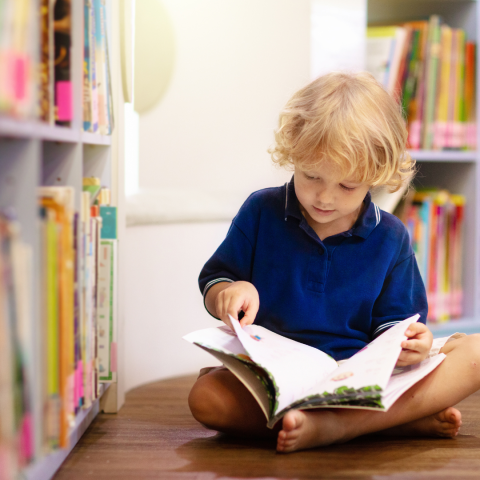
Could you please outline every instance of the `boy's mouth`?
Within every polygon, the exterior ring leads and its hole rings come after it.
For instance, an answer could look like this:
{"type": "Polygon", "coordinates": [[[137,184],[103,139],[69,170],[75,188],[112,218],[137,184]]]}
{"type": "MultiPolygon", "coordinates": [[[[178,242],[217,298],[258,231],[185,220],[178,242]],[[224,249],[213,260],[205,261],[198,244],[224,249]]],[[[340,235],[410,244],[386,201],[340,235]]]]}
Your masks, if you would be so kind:
{"type": "Polygon", "coordinates": [[[330,210],[326,210],[320,209],[314,206],[313,207],[316,213],[326,216],[331,214],[335,211],[334,209],[330,210]]]}

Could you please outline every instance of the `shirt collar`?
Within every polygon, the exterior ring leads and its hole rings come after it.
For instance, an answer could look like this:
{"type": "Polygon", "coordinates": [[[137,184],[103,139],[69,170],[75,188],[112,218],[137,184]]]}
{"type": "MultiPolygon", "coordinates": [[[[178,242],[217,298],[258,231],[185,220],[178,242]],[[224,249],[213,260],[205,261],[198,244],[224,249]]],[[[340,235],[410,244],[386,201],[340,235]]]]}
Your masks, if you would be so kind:
{"type": "MultiPolygon", "coordinates": [[[[377,205],[372,202],[370,192],[368,192],[364,199],[364,209],[354,226],[350,232],[354,235],[363,238],[367,238],[380,222],[381,218],[381,212],[377,205]]],[[[298,200],[296,196],[294,184],[294,175],[289,182],[285,184],[285,192],[286,196],[285,201],[285,222],[289,216],[302,220],[303,216],[300,209],[298,200]]]]}

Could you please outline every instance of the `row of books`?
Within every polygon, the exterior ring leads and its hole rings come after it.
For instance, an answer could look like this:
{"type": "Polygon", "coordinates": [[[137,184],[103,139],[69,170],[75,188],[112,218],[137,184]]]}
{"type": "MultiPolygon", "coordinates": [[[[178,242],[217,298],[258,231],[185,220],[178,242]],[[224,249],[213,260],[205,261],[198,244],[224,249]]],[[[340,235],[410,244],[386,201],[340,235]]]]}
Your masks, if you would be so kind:
{"type": "Polygon", "coordinates": [[[408,125],[410,149],[476,149],[476,46],[474,42],[467,40],[465,31],[461,29],[454,29],[442,23],[439,16],[433,14],[428,21],[412,21],[401,25],[369,27],[367,31],[367,68],[402,105],[408,125]]]}
{"type": "Polygon", "coordinates": [[[426,287],[429,308],[428,321],[438,322],[460,318],[462,314],[463,295],[462,280],[463,224],[464,219],[465,197],[461,195],[454,195],[444,190],[424,190],[410,193],[402,208],[400,215],[408,229],[420,272],[426,287]]]}
{"type": "Polygon", "coordinates": [[[2,246],[0,255],[0,365],[0,464],[7,473],[5,478],[13,478],[28,463],[57,449],[69,447],[69,434],[79,410],[90,407],[99,394],[99,382],[116,381],[116,349],[114,325],[114,302],[116,251],[116,208],[100,203],[109,201],[107,191],[100,192],[98,204],[92,204],[91,188],[87,185],[82,195],[80,212],[74,212],[74,187],[39,187],[40,255],[35,264],[39,269],[40,301],[38,315],[29,287],[34,283],[32,249],[21,240],[18,225],[12,215],[0,215],[0,239],[2,246]],[[41,418],[35,418],[35,412],[41,412],[41,418]]]}
{"type": "MultiPolygon", "coordinates": [[[[73,90],[71,64],[72,48],[72,28],[74,23],[80,19],[72,18],[72,0],[1,0],[0,8],[0,114],[21,118],[39,119],[50,124],[69,126],[73,118],[73,90]]],[[[113,111],[106,25],[106,15],[105,0],[84,0],[83,19],[84,24],[83,55],[83,110],[84,130],[107,135],[112,133],[113,125],[113,111]]]]}

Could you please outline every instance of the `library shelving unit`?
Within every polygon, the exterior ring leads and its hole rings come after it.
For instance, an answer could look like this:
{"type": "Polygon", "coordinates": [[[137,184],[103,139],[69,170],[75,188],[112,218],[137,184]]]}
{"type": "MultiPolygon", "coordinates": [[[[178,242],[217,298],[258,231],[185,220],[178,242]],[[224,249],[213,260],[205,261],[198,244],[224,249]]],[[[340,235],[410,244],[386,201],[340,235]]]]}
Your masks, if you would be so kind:
{"type": "MultiPolygon", "coordinates": [[[[123,103],[120,66],[119,2],[107,0],[107,23],[115,123],[114,133],[109,137],[83,131],[82,107],[83,61],[83,0],[72,0],[72,19],[71,76],[73,87],[73,119],[69,128],[51,125],[34,120],[18,119],[0,115],[0,208],[12,207],[20,224],[22,240],[31,246],[33,255],[31,290],[32,294],[30,309],[31,326],[29,343],[32,347],[28,364],[30,378],[33,382],[32,388],[33,396],[40,397],[41,388],[40,329],[40,233],[38,217],[38,196],[37,191],[39,186],[67,185],[75,187],[75,210],[79,212],[83,176],[96,176],[101,178],[102,184],[111,189],[112,204],[118,207],[118,234],[120,238],[124,227],[122,219],[123,195],[123,103]]],[[[101,396],[88,408],[80,411],[70,432],[69,447],[37,458],[22,473],[22,478],[40,480],[51,478],[99,411],[116,412],[123,403],[122,362],[118,361],[117,383],[101,385],[101,396]]],[[[41,452],[41,439],[38,434],[42,416],[39,402],[34,402],[33,415],[35,450],[41,452]]],[[[119,360],[123,351],[120,315],[117,319],[118,336],[117,340],[119,360]]],[[[117,311],[121,312],[122,308],[118,306],[122,296],[117,296],[117,311]]],[[[118,294],[123,286],[120,279],[117,288],[118,294]]]]}
{"type": "MultiPolygon", "coordinates": [[[[428,324],[435,336],[445,336],[455,332],[475,333],[480,332],[480,198],[478,191],[480,184],[480,156],[477,146],[477,151],[455,151],[413,150],[409,153],[417,162],[419,171],[415,181],[419,186],[432,186],[447,189],[451,192],[465,195],[467,203],[465,209],[463,261],[463,318],[439,324],[428,324]]],[[[368,24],[392,24],[400,22],[427,18],[431,15],[438,14],[451,27],[464,29],[468,39],[480,44],[480,2],[469,0],[368,0],[367,17],[368,24]]],[[[480,128],[477,122],[477,145],[480,145],[480,128]]],[[[479,94],[476,96],[476,109],[479,113],[479,94]]],[[[479,77],[477,73],[476,82],[476,91],[479,92],[479,77]]],[[[477,69],[479,64],[479,49],[477,49],[477,69]]]]}

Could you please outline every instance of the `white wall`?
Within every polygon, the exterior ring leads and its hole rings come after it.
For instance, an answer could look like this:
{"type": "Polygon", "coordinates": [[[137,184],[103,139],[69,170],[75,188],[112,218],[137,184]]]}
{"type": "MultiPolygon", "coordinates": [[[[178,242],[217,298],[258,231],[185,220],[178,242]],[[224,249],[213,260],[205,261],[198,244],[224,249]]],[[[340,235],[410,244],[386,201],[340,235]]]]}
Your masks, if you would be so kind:
{"type": "Polygon", "coordinates": [[[127,229],[124,246],[126,278],[125,316],[127,320],[125,326],[125,383],[127,391],[134,387],[157,379],[193,373],[203,366],[219,364],[212,356],[183,340],[182,336],[195,330],[219,325],[219,321],[211,317],[204,309],[197,279],[203,265],[226,235],[230,222],[225,222],[209,223],[179,224],[131,227],[127,229]]]}
{"type": "MultiPolygon", "coordinates": [[[[163,0],[171,16],[176,38],[176,62],[172,82],[162,102],[153,110],[140,116],[140,188],[167,188],[219,190],[223,188],[237,190],[245,197],[256,189],[284,183],[291,174],[273,168],[267,148],[271,145],[280,110],[294,91],[310,80],[310,0],[163,0]]],[[[194,372],[202,366],[218,364],[212,357],[181,339],[182,335],[194,330],[219,324],[205,312],[197,283],[200,269],[224,238],[230,222],[133,227],[127,230],[125,250],[127,283],[125,340],[126,389],[157,379],[194,372]]]]}
{"type": "Polygon", "coordinates": [[[266,151],[273,141],[273,131],[277,124],[279,112],[293,92],[310,80],[310,0],[163,0],[164,4],[171,16],[176,40],[176,60],[172,82],[163,100],[151,111],[140,116],[140,187],[169,187],[217,189],[223,187],[241,190],[246,196],[255,189],[282,184],[289,175],[274,168],[266,151]]]}

